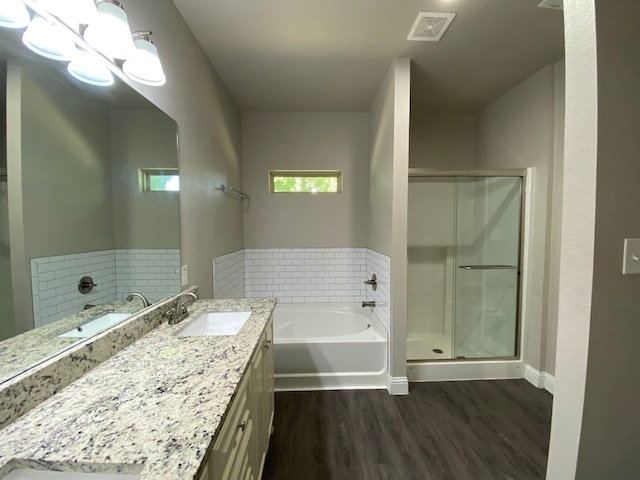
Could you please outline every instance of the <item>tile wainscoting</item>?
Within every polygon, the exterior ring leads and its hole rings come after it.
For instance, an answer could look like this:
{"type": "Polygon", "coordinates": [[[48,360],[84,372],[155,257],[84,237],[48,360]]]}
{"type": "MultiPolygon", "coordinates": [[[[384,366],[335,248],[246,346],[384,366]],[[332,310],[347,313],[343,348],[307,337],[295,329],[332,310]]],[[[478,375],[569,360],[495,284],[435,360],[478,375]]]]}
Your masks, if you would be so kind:
{"type": "Polygon", "coordinates": [[[364,281],[367,277],[366,266],[366,248],[307,248],[303,249],[245,249],[245,296],[250,297],[276,297],[280,303],[357,303],[365,299],[364,281]]]}
{"type": "Polygon", "coordinates": [[[233,252],[214,259],[214,298],[269,297],[276,297],[280,303],[359,303],[364,300],[376,300],[376,306],[372,311],[389,333],[390,325],[390,258],[386,255],[364,248],[301,248],[297,249],[246,249],[233,252]],[[377,275],[378,287],[376,291],[365,285],[364,281],[370,278],[373,273],[377,275]]]}
{"type": "Polygon", "coordinates": [[[133,291],[141,293],[152,301],[168,297],[180,291],[180,249],[113,249],[101,251],[37,258],[31,260],[32,289],[34,312],[34,322],[36,327],[46,325],[83,310],[85,304],[99,304],[124,298],[133,291]],[[82,294],[77,290],[78,283],[82,276],[90,276],[97,285],[89,294],[82,294]]]}
{"type": "Polygon", "coordinates": [[[214,279],[214,299],[235,298],[241,298],[245,297],[245,250],[240,250],[215,258],[213,263],[214,279]]]}

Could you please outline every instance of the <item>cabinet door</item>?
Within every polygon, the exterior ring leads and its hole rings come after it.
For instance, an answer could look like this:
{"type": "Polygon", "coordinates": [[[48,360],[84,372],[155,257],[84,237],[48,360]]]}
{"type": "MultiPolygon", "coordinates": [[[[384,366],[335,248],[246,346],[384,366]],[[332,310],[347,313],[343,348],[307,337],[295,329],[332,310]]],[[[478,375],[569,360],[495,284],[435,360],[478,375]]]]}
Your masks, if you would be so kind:
{"type": "Polygon", "coordinates": [[[205,465],[205,467],[199,477],[199,480],[209,480],[209,478],[208,465],[205,465]]]}
{"type": "Polygon", "coordinates": [[[252,360],[252,371],[253,377],[252,379],[254,387],[253,391],[254,409],[256,422],[255,429],[254,456],[252,460],[252,464],[255,470],[260,468],[265,448],[265,429],[264,425],[265,405],[265,389],[264,366],[264,344],[266,336],[263,334],[260,339],[252,360]]]}
{"type": "Polygon", "coordinates": [[[234,466],[239,463],[239,459],[242,455],[241,445],[250,415],[250,411],[252,406],[249,392],[251,387],[248,379],[244,379],[239,387],[233,403],[230,408],[229,414],[221,428],[220,435],[213,448],[210,470],[211,476],[216,480],[224,480],[232,478],[231,474],[234,466]]]}
{"type": "Polygon", "coordinates": [[[262,341],[262,346],[260,354],[261,359],[262,383],[261,394],[259,400],[259,414],[258,421],[260,425],[260,433],[258,441],[258,456],[256,466],[257,468],[256,473],[260,476],[263,470],[269,445],[273,421],[274,403],[274,376],[273,331],[273,321],[270,319],[266,326],[262,341]]]}
{"type": "Polygon", "coordinates": [[[274,407],[275,403],[274,394],[274,362],[273,339],[273,321],[271,318],[265,330],[266,336],[264,358],[265,397],[266,419],[267,428],[266,439],[266,447],[268,448],[269,441],[273,424],[274,407]]]}

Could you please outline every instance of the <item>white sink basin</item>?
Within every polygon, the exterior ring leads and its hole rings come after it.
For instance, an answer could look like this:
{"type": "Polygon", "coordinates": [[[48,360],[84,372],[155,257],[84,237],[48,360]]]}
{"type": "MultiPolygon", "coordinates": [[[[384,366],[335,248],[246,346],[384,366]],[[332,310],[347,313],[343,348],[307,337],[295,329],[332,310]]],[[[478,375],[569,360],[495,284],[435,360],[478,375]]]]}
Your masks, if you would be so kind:
{"type": "Polygon", "coordinates": [[[59,337],[64,337],[85,338],[96,334],[114,325],[131,316],[133,314],[127,313],[109,313],[88,322],[63,334],[59,335],[59,337]]]}
{"type": "Polygon", "coordinates": [[[209,336],[236,335],[249,318],[252,312],[208,312],[201,315],[179,333],[179,337],[198,336],[209,336]]]}
{"type": "Polygon", "coordinates": [[[123,474],[88,473],[66,472],[44,471],[28,469],[18,469],[11,472],[1,480],[136,480],[139,475],[123,474]]]}

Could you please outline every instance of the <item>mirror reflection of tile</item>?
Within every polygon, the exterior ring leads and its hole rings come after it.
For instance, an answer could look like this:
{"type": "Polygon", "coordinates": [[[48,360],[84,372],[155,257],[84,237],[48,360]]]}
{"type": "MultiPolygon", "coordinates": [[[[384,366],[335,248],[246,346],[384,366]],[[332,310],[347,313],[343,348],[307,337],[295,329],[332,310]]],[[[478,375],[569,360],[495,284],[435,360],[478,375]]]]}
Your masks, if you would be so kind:
{"type": "Polygon", "coordinates": [[[112,249],[100,251],[40,258],[31,260],[31,269],[35,327],[40,327],[81,311],[86,304],[103,304],[117,299],[124,300],[131,291],[140,292],[153,302],[171,296],[180,290],[180,249],[112,249]],[[85,275],[91,276],[97,285],[89,294],[81,294],[78,290],[77,285],[80,278],[85,275]]]}

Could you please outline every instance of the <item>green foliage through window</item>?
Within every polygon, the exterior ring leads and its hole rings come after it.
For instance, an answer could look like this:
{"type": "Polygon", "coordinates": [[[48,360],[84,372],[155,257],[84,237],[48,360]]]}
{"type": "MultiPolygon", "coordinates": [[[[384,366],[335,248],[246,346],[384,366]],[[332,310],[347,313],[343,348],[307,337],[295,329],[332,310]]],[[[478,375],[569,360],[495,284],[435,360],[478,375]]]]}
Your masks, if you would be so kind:
{"type": "Polygon", "coordinates": [[[141,191],[146,192],[179,191],[179,178],[178,169],[139,169],[139,181],[141,191]]]}
{"type": "Polygon", "coordinates": [[[178,175],[150,175],[149,190],[151,191],[179,191],[179,179],[178,175]]]}
{"type": "Polygon", "coordinates": [[[303,172],[305,171],[290,172],[270,171],[271,192],[276,193],[341,193],[341,172],[303,172]]]}

